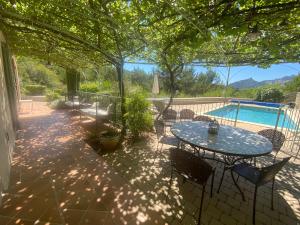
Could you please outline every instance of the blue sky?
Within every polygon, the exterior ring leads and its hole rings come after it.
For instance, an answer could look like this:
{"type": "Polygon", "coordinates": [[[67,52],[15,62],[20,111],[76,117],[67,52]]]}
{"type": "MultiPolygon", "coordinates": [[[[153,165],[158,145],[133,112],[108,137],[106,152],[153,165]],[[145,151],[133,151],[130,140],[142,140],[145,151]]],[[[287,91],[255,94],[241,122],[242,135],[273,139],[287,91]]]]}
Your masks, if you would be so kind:
{"type": "MultiPolygon", "coordinates": [[[[255,66],[251,66],[233,67],[231,70],[230,83],[240,80],[251,78],[258,81],[276,79],[285,76],[294,75],[300,73],[300,63],[286,63],[284,64],[275,64],[270,67],[265,69],[263,68],[259,68],[255,66]]],[[[130,70],[134,70],[135,68],[144,70],[145,72],[150,73],[157,67],[155,65],[143,64],[129,64],[125,64],[125,69],[130,70]]],[[[227,73],[227,68],[223,67],[213,67],[212,69],[218,73],[223,81],[227,80],[226,79],[227,73]]],[[[207,68],[200,66],[194,67],[197,72],[203,72],[207,70],[207,68]]]]}

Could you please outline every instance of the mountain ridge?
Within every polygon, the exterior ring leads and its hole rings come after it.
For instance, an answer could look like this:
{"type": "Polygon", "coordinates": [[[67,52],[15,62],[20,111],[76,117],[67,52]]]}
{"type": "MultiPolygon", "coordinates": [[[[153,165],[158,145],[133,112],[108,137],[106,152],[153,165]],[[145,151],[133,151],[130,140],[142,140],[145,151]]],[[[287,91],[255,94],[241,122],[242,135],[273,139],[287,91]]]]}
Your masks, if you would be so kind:
{"type": "Polygon", "coordinates": [[[294,75],[290,75],[292,76],[285,76],[281,78],[269,80],[257,81],[252,78],[250,78],[234,82],[230,84],[230,86],[239,89],[243,89],[259,87],[264,85],[271,84],[277,84],[275,83],[283,84],[291,80],[296,76],[294,75]]]}

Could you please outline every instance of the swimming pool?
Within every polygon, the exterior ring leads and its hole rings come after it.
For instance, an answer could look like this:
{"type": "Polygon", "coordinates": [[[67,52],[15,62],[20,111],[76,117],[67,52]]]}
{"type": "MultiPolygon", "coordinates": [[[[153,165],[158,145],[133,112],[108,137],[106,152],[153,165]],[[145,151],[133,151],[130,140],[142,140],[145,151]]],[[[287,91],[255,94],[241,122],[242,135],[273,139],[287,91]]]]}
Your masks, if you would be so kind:
{"type": "MultiPolygon", "coordinates": [[[[239,111],[237,119],[238,121],[242,121],[259,124],[270,126],[275,126],[278,114],[278,109],[274,108],[258,107],[245,106],[241,105],[239,111]]],[[[237,105],[230,105],[205,113],[208,115],[225,118],[235,120],[236,115],[238,107],[237,105]]],[[[284,113],[285,112],[281,111],[279,120],[278,127],[290,128],[291,129],[296,129],[296,125],[292,119],[291,119],[287,114],[285,119],[284,117],[284,113]]]]}

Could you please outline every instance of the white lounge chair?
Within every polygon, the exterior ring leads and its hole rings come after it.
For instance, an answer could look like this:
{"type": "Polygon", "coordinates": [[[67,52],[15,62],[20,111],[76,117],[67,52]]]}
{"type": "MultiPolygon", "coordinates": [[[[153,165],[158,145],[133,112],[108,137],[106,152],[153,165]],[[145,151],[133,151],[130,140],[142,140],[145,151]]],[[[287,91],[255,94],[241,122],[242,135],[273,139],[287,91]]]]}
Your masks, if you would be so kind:
{"type": "Polygon", "coordinates": [[[101,109],[97,107],[97,103],[95,102],[90,108],[80,109],[80,113],[85,115],[97,118],[105,119],[109,119],[111,117],[112,113],[113,104],[112,103],[108,105],[109,106],[105,109],[101,109]]]}
{"type": "Polygon", "coordinates": [[[79,100],[78,96],[75,96],[73,100],[74,101],[70,101],[70,100],[65,102],[65,105],[69,107],[74,109],[85,108],[91,107],[91,104],[90,103],[86,103],[83,98],[83,101],[79,101],[79,100]]]}
{"type": "Polygon", "coordinates": [[[78,96],[74,96],[72,100],[69,100],[65,102],[65,105],[69,107],[75,109],[73,108],[78,108],[80,104],[78,96]]]}

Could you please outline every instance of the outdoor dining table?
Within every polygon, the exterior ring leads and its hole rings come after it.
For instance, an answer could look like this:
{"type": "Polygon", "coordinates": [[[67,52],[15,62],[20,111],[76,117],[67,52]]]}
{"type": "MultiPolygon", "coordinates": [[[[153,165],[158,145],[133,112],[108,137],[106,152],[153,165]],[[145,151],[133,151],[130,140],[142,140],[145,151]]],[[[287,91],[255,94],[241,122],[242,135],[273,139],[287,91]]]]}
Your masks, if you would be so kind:
{"type": "MultiPolygon", "coordinates": [[[[184,143],[188,144],[194,148],[199,149],[206,150],[211,152],[220,154],[220,158],[213,160],[224,162],[224,168],[218,191],[219,192],[223,179],[225,171],[233,166],[237,162],[246,159],[266,155],[272,152],[272,143],[266,138],[256,133],[244,129],[226,125],[220,125],[219,130],[217,134],[212,134],[208,133],[209,123],[200,121],[185,121],[176,123],[171,128],[172,134],[184,143]]],[[[234,183],[241,194],[244,201],[244,195],[234,178],[232,173],[231,173],[234,183]]]]}

